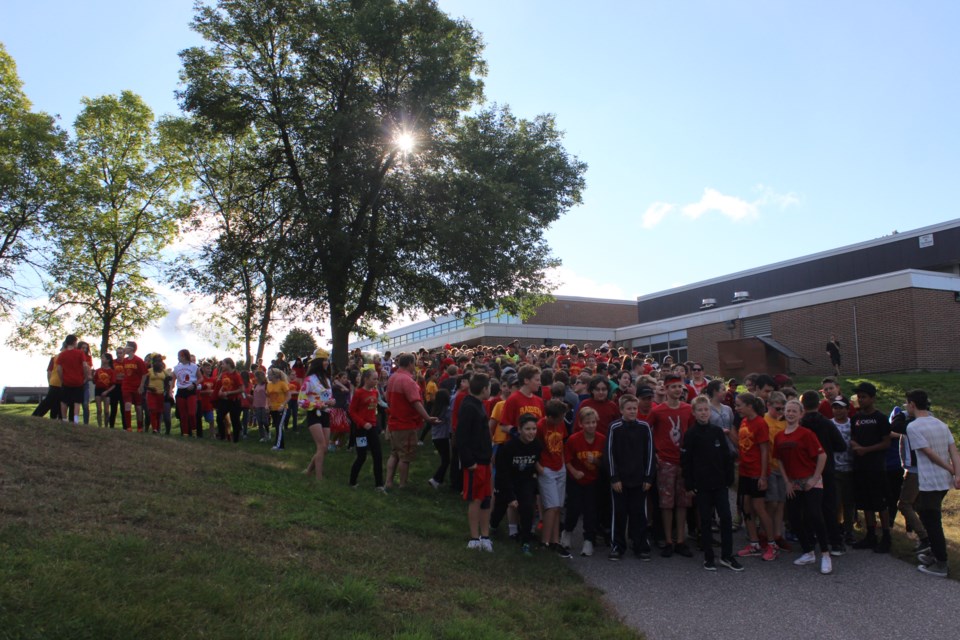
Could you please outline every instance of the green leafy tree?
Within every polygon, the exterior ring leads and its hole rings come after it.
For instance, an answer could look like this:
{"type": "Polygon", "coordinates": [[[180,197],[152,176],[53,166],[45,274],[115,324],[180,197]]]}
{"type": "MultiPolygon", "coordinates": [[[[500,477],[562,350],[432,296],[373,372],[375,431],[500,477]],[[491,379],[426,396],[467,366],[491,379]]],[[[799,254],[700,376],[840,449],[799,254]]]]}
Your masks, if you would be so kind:
{"type": "Polygon", "coordinates": [[[253,126],[261,140],[276,151],[262,170],[276,176],[288,193],[294,265],[278,284],[281,294],[312,306],[328,316],[335,361],[343,366],[350,332],[370,333],[374,324],[413,310],[441,313],[496,307],[518,314],[548,287],[544,269],[556,263],[542,236],[549,225],[581,198],[585,165],[566,154],[553,117],[543,115],[531,121],[515,118],[507,108],[482,106],[482,40],[466,22],[449,18],[430,0],[284,0],[223,0],[214,7],[199,7],[193,25],[209,44],[183,51],[183,108],[219,132],[238,132],[253,126]]]}
{"type": "Polygon", "coordinates": [[[185,225],[206,240],[193,254],[184,257],[191,261],[187,267],[182,259],[171,277],[177,287],[185,291],[211,297],[216,305],[205,312],[205,321],[216,326],[220,335],[229,332],[242,343],[247,363],[255,360],[252,345],[256,341],[255,359],[262,359],[265,346],[270,339],[269,328],[276,317],[294,313],[291,302],[279,296],[277,286],[289,261],[286,247],[291,229],[291,218],[286,211],[287,196],[275,174],[262,168],[279,168],[278,164],[269,160],[270,144],[259,139],[252,128],[234,133],[221,134],[199,122],[183,118],[164,123],[165,131],[192,172],[196,199],[185,225]]]}
{"type": "Polygon", "coordinates": [[[293,328],[287,334],[280,346],[280,351],[284,353],[290,362],[297,358],[312,354],[317,348],[317,343],[313,336],[309,331],[298,328],[293,328]]]}
{"type": "Polygon", "coordinates": [[[4,46],[0,43],[0,315],[7,316],[19,292],[19,288],[14,281],[19,269],[28,264],[35,264],[33,254],[42,238],[49,211],[61,191],[63,174],[61,163],[66,137],[49,114],[31,112],[31,105],[23,91],[14,60],[8,54],[4,46]]]}
{"type": "Polygon", "coordinates": [[[65,332],[99,336],[99,351],[106,351],[112,344],[136,335],[167,313],[147,276],[159,272],[162,264],[160,251],[172,241],[177,231],[176,219],[184,213],[183,189],[188,185],[184,166],[173,158],[154,121],[152,112],[140,97],[128,92],[83,100],[84,108],[75,121],[75,139],[71,142],[68,167],[69,199],[58,210],[44,285],[49,301],[30,310],[19,324],[12,341],[19,346],[55,343],[65,332]]]}

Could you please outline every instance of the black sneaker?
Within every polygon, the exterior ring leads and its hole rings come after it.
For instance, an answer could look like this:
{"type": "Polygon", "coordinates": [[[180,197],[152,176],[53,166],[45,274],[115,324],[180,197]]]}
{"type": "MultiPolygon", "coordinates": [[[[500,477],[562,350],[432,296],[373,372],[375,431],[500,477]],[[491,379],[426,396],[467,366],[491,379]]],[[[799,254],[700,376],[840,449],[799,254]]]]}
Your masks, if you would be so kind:
{"type": "Polygon", "coordinates": [[[889,553],[891,546],[891,538],[889,534],[882,536],[882,538],[872,550],[876,553],[889,553]]]}
{"type": "Polygon", "coordinates": [[[612,545],[609,552],[608,556],[608,560],[613,561],[620,561],[625,553],[615,545],[612,545]]]}
{"type": "Polygon", "coordinates": [[[735,557],[731,557],[727,558],[720,558],[717,563],[721,566],[729,569],[736,572],[741,572],[745,569],[738,561],[735,557]]]}
{"type": "Polygon", "coordinates": [[[552,545],[554,551],[562,558],[569,559],[573,557],[570,551],[561,545],[556,543],[552,545]]]}
{"type": "Polygon", "coordinates": [[[674,552],[674,545],[671,543],[666,543],[661,552],[661,557],[668,558],[672,556],[674,552]]]}
{"type": "Polygon", "coordinates": [[[872,549],[876,547],[878,543],[876,536],[872,534],[868,534],[862,539],[852,545],[852,548],[858,550],[872,549]]]}
{"type": "Polygon", "coordinates": [[[675,545],[674,549],[677,554],[681,556],[689,558],[693,557],[693,553],[689,547],[684,543],[675,545]]]}
{"type": "Polygon", "coordinates": [[[929,554],[931,551],[931,547],[928,539],[924,538],[919,540],[916,545],[913,552],[916,554],[929,554]]]}
{"type": "Polygon", "coordinates": [[[642,551],[638,551],[636,554],[639,560],[645,562],[649,562],[651,559],[651,554],[649,550],[644,550],[642,551]]]}
{"type": "Polygon", "coordinates": [[[841,543],[842,544],[836,545],[831,545],[830,549],[829,554],[834,557],[838,557],[842,556],[846,553],[846,549],[845,545],[841,543]]]}
{"type": "Polygon", "coordinates": [[[703,568],[708,571],[713,571],[713,572],[717,571],[717,567],[715,562],[711,559],[712,560],[705,560],[703,563],[703,568]]]}

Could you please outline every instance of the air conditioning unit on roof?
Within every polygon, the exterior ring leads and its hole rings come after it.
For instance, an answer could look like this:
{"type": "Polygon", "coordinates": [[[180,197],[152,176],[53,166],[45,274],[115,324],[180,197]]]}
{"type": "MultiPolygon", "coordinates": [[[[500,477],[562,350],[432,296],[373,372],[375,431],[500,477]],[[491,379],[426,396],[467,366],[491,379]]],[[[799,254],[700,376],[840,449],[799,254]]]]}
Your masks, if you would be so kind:
{"type": "Polygon", "coordinates": [[[710,309],[716,306],[717,302],[716,298],[704,298],[701,303],[700,310],[710,309]]]}
{"type": "Polygon", "coordinates": [[[752,300],[748,291],[736,291],[734,293],[732,303],[740,303],[752,300]]]}

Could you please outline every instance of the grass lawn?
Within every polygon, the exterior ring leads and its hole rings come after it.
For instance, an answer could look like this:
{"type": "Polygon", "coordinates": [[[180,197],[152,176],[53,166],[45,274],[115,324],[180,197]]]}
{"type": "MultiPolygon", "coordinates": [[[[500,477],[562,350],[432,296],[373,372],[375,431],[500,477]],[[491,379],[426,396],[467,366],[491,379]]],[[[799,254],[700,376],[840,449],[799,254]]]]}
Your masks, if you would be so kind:
{"type": "Polygon", "coordinates": [[[348,488],[346,478],[354,455],[340,451],[327,457],[327,479],[318,483],[301,475],[314,449],[307,433],[292,433],[285,452],[277,453],[251,439],[236,445],[73,426],[27,417],[30,408],[2,407],[0,417],[0,638],[423,638],[482,638],[621,639],[640,637],[619,622],[594,591],[556,555],[545,551],[525,560],[505,537],[495,538],[496,554],[467,551],[465,506],[448,490],[434,491],[425,482],[437,459],[428,445],[413,467],[411,485],[385,496],[374,492],[369,460],[358,489],[348,488]]]}

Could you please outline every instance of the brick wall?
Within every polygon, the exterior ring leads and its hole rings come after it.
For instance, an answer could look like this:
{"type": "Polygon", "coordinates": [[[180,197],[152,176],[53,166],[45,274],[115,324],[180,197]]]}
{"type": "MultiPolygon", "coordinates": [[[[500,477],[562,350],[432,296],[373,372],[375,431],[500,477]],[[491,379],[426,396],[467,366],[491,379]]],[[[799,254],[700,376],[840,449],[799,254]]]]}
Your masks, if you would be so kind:
{"type": "Polygon", "coordinates": [[[637,320],[637,307],[635,302],[619,304],[584,301],[557,300],[541,306],[534,315],[526,320],[524,324],[536,324],[556,326],[570,326],[600,328],[617,328],[635,324],[637,320]]]}
{"type": "MultiPolygon", "coordinates": [[[[937,370],[960,370],[960,303],[955,302],[953,292],[921,289],[905,289],[770,314],[772,337],[806,358],[812,365],[797,359],[790,360],[793,373],[803,375],[822,375],[833,374],[825,347],[832,333],[840,340],[842,356],[841,374],[856,374],[859,348],[859,368],[862,373],[875,373],[924,369],[937,370]]],[[[689,358],[702,361],[710,372],[719,369],[716,341],[742,337],[740,322],[732,333],[721,323],[688,329],[689,358]]]]}

